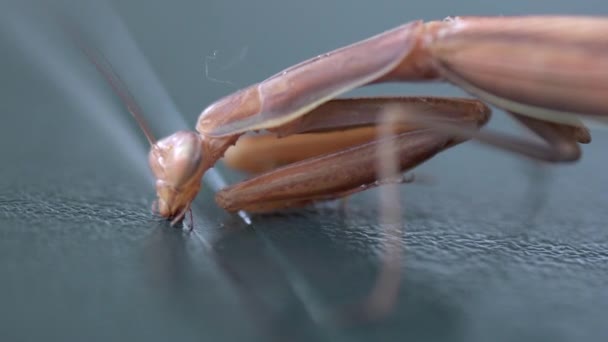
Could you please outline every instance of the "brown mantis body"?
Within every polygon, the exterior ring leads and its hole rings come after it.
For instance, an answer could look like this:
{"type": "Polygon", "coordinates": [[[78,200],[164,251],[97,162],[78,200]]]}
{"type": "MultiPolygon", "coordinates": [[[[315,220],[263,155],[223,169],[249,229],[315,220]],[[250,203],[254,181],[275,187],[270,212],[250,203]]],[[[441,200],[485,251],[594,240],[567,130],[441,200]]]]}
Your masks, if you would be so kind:
{"type": "MultiPolygon", "coordinates": [[[[339,198],[382,184],[408,182],[406,178],[394,178],[396,172],[410,170],[448,148],[472,138],[478,141],[536,159],[551,162],[577,161],[581,154],[579,143],[590,142],[590,135],[578,118],[583,117],[603,120],[608,112],[608,18],[539,16],[534,17],[454,18],[426,23],[412,22],[368,39],[306,61],[215,102],[201,114],[196,127],[198,132],[182,131],[156,142],[143,121],[139,108],[110,66],[76,37],[77,42],[122,99],[137,120],[152,146],[149,156],[150,165],[156,178],[157,212],[175,223],[182,219],[199,191],[201,178],[222,156],[229,166],[259,175],[216,192],[216,202],[227,211],[263,212],[301,206],[317,201],[339,198]],[[479,99],[424,97],[392,97],[336,99],[340,94],[371,83],[442,80],[458,86],[479,99]],[[480,129],[489,119],[491,110],[484,102],[503,109],[542,139],[541,143],[480,129]],[[247,133],[263,130],[268,131],[256,136],[247,133]]],[[[398,291],[401,250],[400,239],[403,227],[397,191],[389,188],[382,195],[381,225],[396,239],[388,239],[376,285],[360,310],[349,310],[345,318],[374,318],[389,312],[398,291]]]]}
{"type": "MultiPolygon", "coordinates": [[[[178,132],[153,144],[149,157],[150,165],[157,179],[157,209],[160,215],[178,221],[183,217],[199,189],[201,176],[219,160],[241,135],[253,131],[267,130],[271,133],[258,136],[245,136],[227,155],[228,165],[254,172],[268,172],[217,192],[218,205],[230,211],[244,210],[262,212],[304,205],[315,201],[339,198],[378,184],[373,157],[379,142],[376,131],[383,125],[389,125],[396,134],[381,139],[392,139],[400,171],[409,170],[444,150],[470,138],[537,159],[552,162],[574,161],[581,157],[579,143],[589,143],[590,135],[578,118],[583,116],[603,119],[608,113],[608,18],[538,16],[530,17],[450,18],[443,21],[409,23],[368,39],[303,62],[261,82],[221,99],[207,108],[201,115],[196,126],[197,132],[178,132]],[[545,144],[478,130],[489,118],[489,108],[480,101],[467,99],[387,97],[382,98],[334,99],[341,94],[367,84],[383,82],[421,81],[443,80],[458,86],[483,101],[503,109],[544,140],[545,144]],[[388,123],[383,119],[387,114],[401,114],[388,123]]],[[[101,67],[101,71],[112,81],[111,72],[101,67]]]]}

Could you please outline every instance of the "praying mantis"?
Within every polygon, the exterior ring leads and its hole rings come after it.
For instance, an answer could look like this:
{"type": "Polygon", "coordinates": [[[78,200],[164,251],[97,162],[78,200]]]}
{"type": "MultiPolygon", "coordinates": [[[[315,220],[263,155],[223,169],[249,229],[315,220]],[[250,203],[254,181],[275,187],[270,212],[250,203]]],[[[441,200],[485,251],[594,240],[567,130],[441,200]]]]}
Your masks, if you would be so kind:
{"type": "MultiPolygon", "coordinates": [[[[224,157],[229,166],[259,174],[252,178],[220,190],[215,197],[219,206],[229,211],[265,212],[302,206],[313,202],[340,198],[392,180],[378,179],[374,165],[374,156],[380,141],[388,139],[394,143],[399,171],[406,172],[448,148],[471,139],[545,162],[573,162],[581,157],[580,143],[590,143],[590,134],[579,118],[603,119],[608,113],[608,18],[563,16],[523,16],[519,17],[457,17],[428,22],[414,21],[367,39],[302,62],[258,83],[218,100],[203,111],[196,125],[197,132],[181,131],[155,142],[143,123],[138,119],[151,144],[149,163],[156,180],[156,212],[174,223],[183,219],[199,189],[202,175],[224,157]],[[370,84],[385,82],[427,81],[445,81],[459,87],[478,99],[427,97],[336,98],[350,90],[370,84]],[[544,141],[538,142],[481,129],[491,116],[487,104],[501,108],[544,141]],[[378,136],[381,126],[390,126],[394,135],[378,136]],[[388,122],[384,119],[388,113],[393,115],[388,122]],[[255,136],[249,132],[265,131],[255,136]]],[[[121,89],[111,71],[96,61],[97,68],[108,78],[115,89],[121,89]]],[[[122,96],[130,111],[138,118],[138,109],[129,98],[122,96]]]]}

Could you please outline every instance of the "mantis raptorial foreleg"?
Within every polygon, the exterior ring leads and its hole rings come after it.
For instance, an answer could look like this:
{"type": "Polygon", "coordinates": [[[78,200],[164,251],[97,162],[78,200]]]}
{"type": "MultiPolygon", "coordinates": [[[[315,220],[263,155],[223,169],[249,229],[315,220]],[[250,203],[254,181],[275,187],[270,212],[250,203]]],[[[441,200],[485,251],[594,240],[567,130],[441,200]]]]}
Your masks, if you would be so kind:
{"type": "Polygon", "coordinates": [[[242,210],[261,212],[300,206],[316,201],[340,198],[382,183],[376,173],[376,154],[382,141],[378,140],[377,126],[382,124],[380,117],[390,111],[397,119],[390,124],[396,135],[383,138],[393,141],[400,172],[407,171],[449,147],[464,141],[459,137],[418,126],[413,119],[422,112],[436,121],[462,128],[477,129],[486,122],[489,116],[489,109],[478,101],[462,99],[428,98],[362,98],[331,101],[319,107],[288,127],[277,131],[284,134],[287,130],[291,136],[280,138],[268,136],[243,137],[242,148],[238,144],[227,156],[228,165],[239,166],[236,161],[246,169],[264,171],[266,166],[275,166],[295,162],[226,188],[217,193],[216,199],[220,206],[230,211],[242,210]],[[337,119],[336,113],[342,114],[340,123],[337,119]],[[283,154],[286,145],[291,150],[283,154]]]}

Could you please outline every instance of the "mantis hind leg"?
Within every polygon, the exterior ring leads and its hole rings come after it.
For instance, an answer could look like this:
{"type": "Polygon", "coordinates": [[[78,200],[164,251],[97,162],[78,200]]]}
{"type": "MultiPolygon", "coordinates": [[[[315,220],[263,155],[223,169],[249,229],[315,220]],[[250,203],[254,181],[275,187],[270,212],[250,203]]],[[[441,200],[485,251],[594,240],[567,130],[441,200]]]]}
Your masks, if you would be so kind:
{"type": "Polygon", "coordinates": [[[539,161],[552,163],[573,162],[579,160],[581,156],[580,144],[585,144],[591,142],[591,137],[589,131],[582,123],[576,126],[568,124],[557,123],[535,118],[525,114],[507,112],[513,117],[540,138],[542,142],[489,130],[480,131],[443,122],[430,118],[417,118],[419,124],[437,131],[472,140],[539,161]]]}

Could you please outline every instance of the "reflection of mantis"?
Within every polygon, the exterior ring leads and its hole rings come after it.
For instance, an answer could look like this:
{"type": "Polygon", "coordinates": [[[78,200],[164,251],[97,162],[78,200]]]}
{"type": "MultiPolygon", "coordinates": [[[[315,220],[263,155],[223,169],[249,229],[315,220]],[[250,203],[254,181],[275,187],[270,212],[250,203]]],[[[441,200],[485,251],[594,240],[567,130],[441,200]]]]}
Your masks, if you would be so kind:
{"type": "MultiPolygon", "coordinates": [[[[157,209],[160,215],[178,221],[182,218],[199,190],[201,177],[247,131],[267,130],[272,133],[244,137],[227,155],[228,165],[254,172],[267,172],[217,192],[218,205],[228,210],[269,211],[303,205],[316,201],[342,197],[378,184],[374,157],[380,140],[392,139],[400,169],[405,172],[445,149],[472,137],[483,142],[537,159],[553,162],[574,161],[580,157],[579,143],[590,142],[589,132],[577,119],[578,115],[599,116],[608,114],[608,20],[601,17],[534,17],[458,18],[426,23],[412,22],[363,41],[317,57],[290,68],[266,80],[221,99],[207,108],[200,116],[195,132],[181,131],[157,142],[151,140],[150,165],[157,179],[157,209]],[[489,108],[479,101],[466,99],[385,97],[381,98],[335,99],[339,94],[370,83],[442,79],[459,86],[484,101],[502,108],[546,141],[544,145],[494,133],[476,131],[489,119],[489,108]],[[376,131],[388,125],[395,134],[377,141],[376,131]],[[387,111],[404,114],[388,123],[381,119],[387,111]]],[[[95,63],[121,94],[117,78],[100,63],[95,63]]],[[[132,101],[123,95],[132,112],[138,115],[132,101]]]]}

